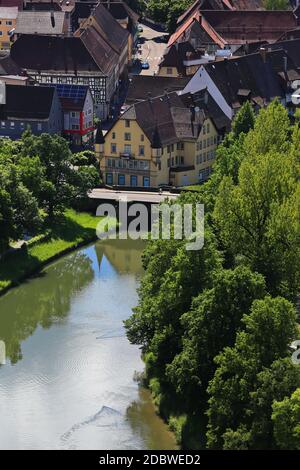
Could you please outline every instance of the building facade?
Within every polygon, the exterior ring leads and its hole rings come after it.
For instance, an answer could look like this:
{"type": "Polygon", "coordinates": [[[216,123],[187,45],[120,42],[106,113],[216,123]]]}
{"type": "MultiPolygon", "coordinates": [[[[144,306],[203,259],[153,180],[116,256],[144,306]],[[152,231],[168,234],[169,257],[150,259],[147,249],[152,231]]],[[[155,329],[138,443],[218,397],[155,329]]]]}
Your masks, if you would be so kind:
{"type": "Polygon", "coordinates": [[[17,19],[18,13],[18,9],[15,5],[15,7],[0,7],[0,49],[5,50],[9,50],[11,43],[11,36],[13,31],[16,26],[17,19]]]}
{"type": "Polygon", "coordinates": [[[61,134],[63,125],[61,105],[55,88],[51,87],[21,86],[23,85],[7,85],[3,82],[0,87],[0,136],[10,138],[15,140],[20,139],[23,133],[27,128],[31,129],[33,134],[38,135],[43,133],[54,134],[61,134]]]}
{"type": "Polygon", "coordinates": [[[230,124],[220,109],[216,110],[222,115],[223,122],[217,126],[210,115],[208,106],[204,102],[199,106],[193,106],[186,96],[183,101],[176,93],[170,93],[158,98],[146,100],[130,107],[107,133],[105,137],[96,139],[95,149],[96,155],[99,160],[104,182],[108,185],[113,186],[139,187],[184,186],[205,181],[210,176],[216,153],[216,148],[225,132],[225,128],[230,124]]]}
{"type": "Polygon", "coordinates": [[[76,146],[83,146],[93,141],[94,129],[94,106],[91,92],[88,86],[64,85],[57,85],[56,88],[61,103],[63,115],[63,135],[76,146]]]}

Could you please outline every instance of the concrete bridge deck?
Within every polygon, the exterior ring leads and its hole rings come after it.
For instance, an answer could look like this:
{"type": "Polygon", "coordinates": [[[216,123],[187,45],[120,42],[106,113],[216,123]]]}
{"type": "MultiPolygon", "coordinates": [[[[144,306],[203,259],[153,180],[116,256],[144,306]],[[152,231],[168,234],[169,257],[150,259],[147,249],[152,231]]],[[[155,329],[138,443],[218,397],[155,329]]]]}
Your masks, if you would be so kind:
{"type": "Polygon", "coordinates": [[[104,188],[94,188],[89,195],[89,198],[95,200],[104,200],[120,202],[121,201],[126,201],[129,203],[133,202],[142,203],[158,204],[162,202],[167,199],[174,200],[180,195],[164,191],[160,193],[158,192],[129,191],[123,191],[111,190],[104,188]]]}

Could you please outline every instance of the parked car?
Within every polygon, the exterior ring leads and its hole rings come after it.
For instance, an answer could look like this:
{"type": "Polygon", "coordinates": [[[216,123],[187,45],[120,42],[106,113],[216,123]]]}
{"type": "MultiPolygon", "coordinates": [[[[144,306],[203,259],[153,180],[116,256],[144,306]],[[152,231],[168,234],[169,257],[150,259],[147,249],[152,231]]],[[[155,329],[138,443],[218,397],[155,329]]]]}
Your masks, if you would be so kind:
{"type": "Polygon", "coordinates": [[[143,28],[142,25],[138,25],[137,30],[138,28],[138,32],[143,32],[143,28]]]}
{"type": "Polygon", "coordinates": [[[146,69],[145,70],[150,68],[150,67],[149,63],[145,61],[144,63],[143,61],[141,65],[142,69],[146,69]]]}
{"type": "Polygon", "coordinates": [[[124,114],[128,107],[129,106],[123,105],[120,109],[120,115],[124,114]]]}

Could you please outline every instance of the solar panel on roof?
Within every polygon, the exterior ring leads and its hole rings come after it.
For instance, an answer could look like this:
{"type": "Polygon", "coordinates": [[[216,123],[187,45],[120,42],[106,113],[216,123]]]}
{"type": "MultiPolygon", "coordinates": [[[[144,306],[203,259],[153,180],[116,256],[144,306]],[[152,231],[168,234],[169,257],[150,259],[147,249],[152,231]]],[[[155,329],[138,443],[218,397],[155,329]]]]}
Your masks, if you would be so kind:
{"type": "Polygon", "coordinates": [[[82,99],[85,97],[87,86],[77,85],[63,84],[59,84],[56,86],[59,97],[64,98],[70,98],[76,100],[82,99]]]}

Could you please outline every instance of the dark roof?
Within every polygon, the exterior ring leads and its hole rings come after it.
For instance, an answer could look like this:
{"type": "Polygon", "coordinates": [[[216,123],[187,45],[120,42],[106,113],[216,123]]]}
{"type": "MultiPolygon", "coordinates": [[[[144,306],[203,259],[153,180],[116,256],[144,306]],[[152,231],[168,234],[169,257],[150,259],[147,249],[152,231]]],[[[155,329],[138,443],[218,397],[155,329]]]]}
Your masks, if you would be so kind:
{"type": "Polygon", "coordinates": [[[203,110],[206,116],[209,116],[214,123],[219,133],[223,133],[225,131],[229,131],[231,126],[231,121],[224,113],[217,103],[210,94],[206,90],[202,90],[194,94],[188,93],[180,95],[180,97],[187,107],[197,107],[203,110]]]}
{"type": "Polygon", "coordinates": [[[291,40],[296,39],[300,39],[300,26],[299,26],[295,28],[286,32],[280,37],[279,41],[291,40]]]}
{"type": "Polygon", "coordinates": [[[0,74],[3,75],[20,75],[22,74],[22,70],[13,60],[10,55],[7,55],[7,56],[0,59],[0,74]]]}
{"type": "Polygon", "coordinates": [[[283,41],[282,41],[268,45],[268,49],[272,51],[281,49],[285,51],[290,58],[292,60],[296,67],[300,69],[300,38],[298,39],[283,41]]]}
{"type": "Polygon", "coordinates": [[[296,73],[296,67],[283,50],[257,53],[207,64],[204,67],[222,94],[229,105],[233,107],[239,107],[246,98],[262,104],[276,97],[285,97],[285,90],[280,81],[278,74],[284,72],[286,63],[290,74],[296,73]]]}
{"type": "Polygon", "coordinates": [[[91,13],[92,7],[93,6],[89,3],[81,2],[76,2],[74,10],[72,14],[72,18],[71,18],[73,30],[77,30],[79,26],[79,19],[85,19],[89,17],[91,13]]]}
{"type": "Polygon", "coordinates": [[[160,141],[164,145],[174,142],[183,137],[194,137],[192,132],[190,116],[189,115],[190,111],[183,104],[176,92],[175,92],[153,99],[149,99],[135,104],[124,113],[120,119],[131,119],[135,118],[152,144],[155,136],[155,142],[160,141]],[[157,128],[159,136],[157,136],[156,130],[157,128]]]}
{"type": "MultiPolygon", "coordinates": [[[[49,9],[49,2],[51,8],[51,0],[31,0],[29,4],[28,0],[26,9],[44,10],[49,9]]],[[[66,12],[72,12],[74,9],[76,0],[53,0],[53,4],[59,5],[59,9],[66,12]]],[[[56,9],[56,6],[53,7],[56,9]]]]}
{"type": "Polygon", "coordinates": [[[63,110],[77,110],[79,111],[83,109],[89,87],[83,85],[79,85],[57,84],[56,87],[59,99],[60,99],[62,106],[63,110]]]}
{"type": "Polygon", "coordinates": [[[0,7],[17,7],[21,10],[23,7],[23,0],[0,0],[0,7]]]}
{"type": "Polygon", "coordinates": [[[176,77],[169,77],[141,75],[137,75],[131,77],[126,100],[126,104],[132,104],[138,101],[143,101],[150,93],[153,98],[159,96],[163,94],[165,90],[169,92],[176,91],[184,89],[191,77],[184,77],[180,78],[176,77]]]}
{"type": "Polygon", "coordinates": [[[116,53],[102,40],[93,28],[89,28],[89,31],[85,31],[80,37],[60,37],[29,35],[23,35],[11,46],[11,57],[16,62],[19,67],[36,71],[53,71],[66,73],[70,72],[75,73],[83,71],[100,72],[107,74],[115,65],[117,61],[116,53]]]}
{"type": "Polygon", "coordinates": [[[167,48],[165,53],[159,65],[161,67],[176,67],[180,75],[185,75],[185,68],[182,62],[186,59],[187,53],[194,53],[195,51],[192,45],[188,42],[177,42],[167,48]]]}
{"type": "Polygon", "coordinates": [[[105,7],[109,9],[110,12],[114,17],[115,18],[120,20],[125,18],[128,17],[135,23],[137,22],[140,16],[140,15],[133,10],[126,2],[127,1],[119,0],[100,0],[100,1],[105,7]]]}
{"type": "Polygon", "coordinates": [[[109,11],[108,11],[100,2],[93,12],[93,15],[99,26],[101,35],[106,42],[111,45],[114,50],[120,54],[123,50],[127,43],[129,34],[127,30],[122,27],[115,19],[109,11]]]}
{"type": "Polygon", "coordinates": [[[55,93],[55,88],[51,87],[28,86],[14,85],[6,85],[6,105],[0,105],[0,119],[16,118],[23,119],[47,119],[50,113],[55,93]]]}
{"type": "Polygon", "coordinates": [[[50,0],[49,1],[44,3],[36,2],[27,2],[25,7],[24,8],[25,11],[48,11],[52,10],[57,11],[62,11],[60,5],[57,3],[53,2],[52,4],[50,0]]]}
{"type": "MultiPolygon", "coordinates": [[[[153,148],[158,148],[176,142],[183,140],[193,140],[197,139],[203,123],[206,118],[210,117],[208,108],[205,109],[200,103],[200,98],[198,101],[199,110],[191,106],[186,96],[182,99],[175,91],[171,93],[166,93],[162,96],[141,101],[132,106],[122,115],[120,119],[135,119],[150,141],[153,148]]],[[[222,117],[224,126],[222,128],[228,124],[228,120],[222,117]]],[[[221,109],[219,114],[222,115],[221,109]]],[[[221,127],[220,121],[219,126],[221,127]]]]}

